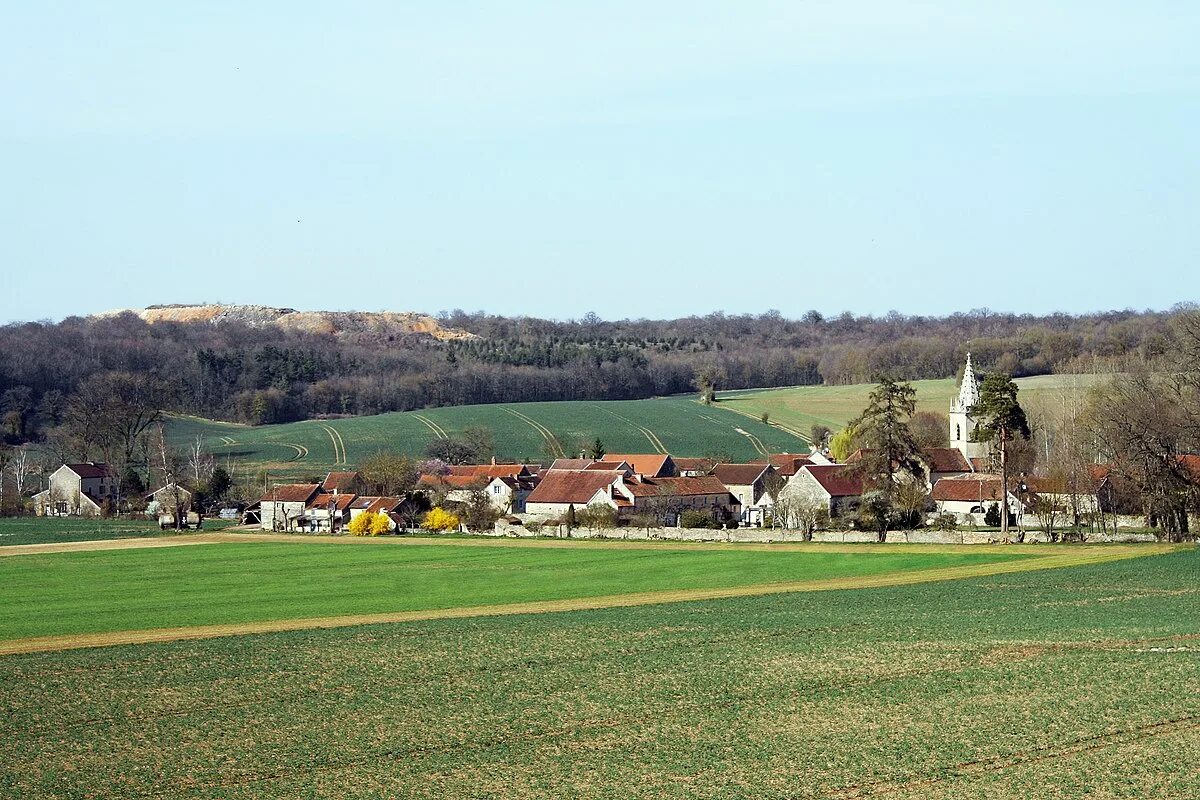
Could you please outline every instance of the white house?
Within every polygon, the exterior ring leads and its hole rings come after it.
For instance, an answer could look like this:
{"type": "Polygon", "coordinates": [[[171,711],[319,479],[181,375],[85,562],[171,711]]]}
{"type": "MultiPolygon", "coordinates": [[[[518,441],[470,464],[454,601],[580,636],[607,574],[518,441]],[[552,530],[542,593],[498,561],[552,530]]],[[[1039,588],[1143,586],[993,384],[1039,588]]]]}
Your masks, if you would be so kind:
{"type": "Polygon", "coordinates": [[[116,503],[119,498],[119,479],[114,469],[103,463],[88,462],[72,464],[64,464],[50,475],[48,489],[33,496],[37,515],[52,516],[100,516],[104,502],[116,503]]]}
{"type": "Polygon", "coordinates": [[[266,530],[291,531],[299,529],[299,521],[306,516],[308,505],[320,491],[320,485],[315,483],[307,484],[287,484],[275,486],[260,499],[260,513],[261,529],[266,530]]]}
{"type": "MultiPolygon", "coordinates": [[[[981,523],[990,506],[998,506],[1002,494],[1000,476],[986,473],[973,473],[950,477],[942,478],[935,483],[931,495],[939,514],[953,514],[958,521],[981,523]]],[[[1017,524],[1021,522],[1024,506],[1016,495],[1011,490],[1004,492],[1012,518],[1017,524]]]]}
{"type": "Polygon", "coordinates": [[[421,475],[417,487],[427,491],[443,491],[447,502],[467,503],[474,492],[481,491],[487,496],[492,506],[502,513],[522,513],[525,508],[525,502],[537,482],[536,477],[525,464],[491,464],[487,465],[453,465],[447,475],[421,475]]]}

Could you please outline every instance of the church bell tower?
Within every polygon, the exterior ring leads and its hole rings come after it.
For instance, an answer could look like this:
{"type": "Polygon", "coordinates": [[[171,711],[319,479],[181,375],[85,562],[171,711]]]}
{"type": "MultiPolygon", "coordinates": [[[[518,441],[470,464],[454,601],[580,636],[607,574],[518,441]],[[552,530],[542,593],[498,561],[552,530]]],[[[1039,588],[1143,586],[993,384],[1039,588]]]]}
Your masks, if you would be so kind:
{"type": "Polygon", "coordinates": [[[971,357],[968,353],[962,381],[958,395],[952,400],[949,415],[949,439],[952,447],[959,450],[968,459],[987,458],[989,449],[986,443],[969,441],[976,425],[968,411],[979,401],[979,382],[974,372],[971,357]]]}

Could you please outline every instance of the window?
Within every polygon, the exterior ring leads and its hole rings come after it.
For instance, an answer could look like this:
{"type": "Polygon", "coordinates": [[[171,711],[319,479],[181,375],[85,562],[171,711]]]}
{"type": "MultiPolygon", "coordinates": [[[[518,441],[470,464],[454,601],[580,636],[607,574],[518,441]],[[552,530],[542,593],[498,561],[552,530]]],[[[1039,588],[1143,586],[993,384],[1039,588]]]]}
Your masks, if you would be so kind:
{"type": "Polygon", "coordinates": [[[962,438],[961,425],[956,425],[956,431],[955,440],[961,440],[962,438]]]}
{"type": "Polygon", "coordinates": [[[501,489],[499,485],[494,485],[493,488],[493,493],[496,494],[500,494],[501,489]]]}

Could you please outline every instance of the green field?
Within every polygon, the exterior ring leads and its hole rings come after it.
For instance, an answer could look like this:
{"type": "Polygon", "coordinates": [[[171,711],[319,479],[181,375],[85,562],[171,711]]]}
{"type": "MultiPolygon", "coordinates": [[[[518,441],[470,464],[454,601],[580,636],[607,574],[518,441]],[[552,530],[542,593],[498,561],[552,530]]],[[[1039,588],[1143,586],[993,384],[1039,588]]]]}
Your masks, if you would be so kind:
{"type": "Polygon", "coordinates": [[[225,543],[173,548],[26,555],[0,559],[0,642],[29,637],[504,604],[674,589],[695,589],[884,574],[907,570],[989,563],[1033,556],[1031,551],[928,551],[901,548],[887,553],[849,553],[817,550],[775,552],[759,548],[702,549],[674,546],[643,548],[579,545],[563,548],[446,544],[340,543],[318,541],[225,543]]]}
{"type": "MultiPolygon", "coordinates": [[[[1190,551],[1094,565],[889,588],[782,595],[551,614],[432,621],[3,657],[0,664],[0,797],[654,798],[1180,798],[1200,796],[1194,753],[1200,748],[1200,647],[1200,556],[1190,551]]],[[[55,566],[24,560],[31,572],[53,574],[55,566]]]]}
{"type": "MultiPolygon", "coordinates": [[[[718,394],[720,407],[738,411],[756,418],[767,412],[771,423],[807,436],[813,424],[821,424],[837,432],[863,411],[873,384],[856,384],[844,386],[808,386],[777,389],[723,392],[718,394]]],[[[1063,392],[1083,391],[1104,378],[1099,375],[1048,375],[1017,379],[1022,402],[1028,404],[1051,398],[1063,392]]],[[[954,379],[911,381],[917,392],[917,409],[946,413],[953,398],[958,395],[959,385],[954,379]]]]}
{"type": "MultiPolygon", "coordinates": [[[[106,540],[138,537],[182,535],[175,531],[160,531],[157,522],[146,520],[116,519],[21,517],[17,518],[0,518],[0,547],[32,544],[106,540]]],[[[204,523],[204,530],[219,530],[234,524],[228,520],[206,519],[204,523]]]]}
{"type": "MultiPolygon", "coordinates": [[[[667,451],[676,456],[722,455],[734,460],[758,459],[766,453],[809,452],[808,433],[815,422],[838,430],[862,411],[873,385],[817,386],[719,392],[716,405],[704,406],[689,395],[631,401],[575,401],[451,407],[331,420],[317,420],[255,427],[184,417],[171,417],[169,433],[174,445],[185,446],[200,434],[212,454],[241,464],[293,475],[311,475],[357,462],[380,449],[419,455],[433,438],[457,435],[474,426],[492,430],[500,457],[547,464],[554,454],[569,452],[599,436],[610,452],[642,453],[667,451]],[[765,411],[770,424],[759,421],[765,411]]],[[[1027,403],[1068,390],[1081,390],[1098,380],[1098,376],[1051,375],[1018,380],[1027,403]]],[[[915,381],[919,408],[945,412],[957,390],[954,380],[915,381]]]]}
{"type": "Polygon", "coordinates": [[[681,456],[724,454],[733,459],[750,459],[771,452],[809,452],[805,439],[720,407],[705,407],[687,396],[631,401],[536,403],[452,407],[371,416],[252,427],[183,417],[171,418],[170,437],[180,447],[201,434],[212,454],[246,464],[269,467],[294,474],[319,472],[352,464],[381,449],[419,455],[433,438],[459,435],[469,427],[485,427],[493,432],[498,453],[508,458],[548,464],[552,454],[567,453],[599,436],[610,452],[648,453],[666,451],[681,456]]]}

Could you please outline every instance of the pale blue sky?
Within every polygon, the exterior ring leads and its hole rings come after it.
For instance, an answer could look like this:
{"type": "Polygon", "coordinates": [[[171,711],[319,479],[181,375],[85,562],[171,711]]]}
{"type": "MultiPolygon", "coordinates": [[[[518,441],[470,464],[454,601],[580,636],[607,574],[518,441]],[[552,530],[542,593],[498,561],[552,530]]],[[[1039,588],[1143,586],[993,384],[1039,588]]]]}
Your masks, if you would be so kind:
{"type": "Polygon", "coordinates": [[[1033,312],[1158,307],[1200,298],[1200,2],[854,2],[372,2],[304,3],[24,3],[6,7],[0,38],[1,320],[53,318],[158,302],[248,302],[311,309],[474,310],[568,318],[593,310],[605,318],[780,311],[944,313],[976,307],[1033,312]]]}

